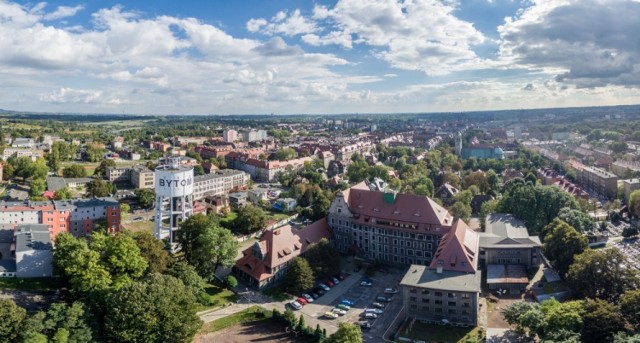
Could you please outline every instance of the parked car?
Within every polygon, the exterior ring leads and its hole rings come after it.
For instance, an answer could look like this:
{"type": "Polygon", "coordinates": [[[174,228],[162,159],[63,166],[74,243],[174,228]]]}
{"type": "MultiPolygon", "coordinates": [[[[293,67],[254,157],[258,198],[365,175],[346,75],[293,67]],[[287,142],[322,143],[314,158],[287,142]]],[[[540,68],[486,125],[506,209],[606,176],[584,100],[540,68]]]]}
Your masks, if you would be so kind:
{"type": "Polygon", "coordinates": [[[336,285],[340,283],[340,280],[338,278],[334,277],[330,280],[336,285]]]}
{"type": "Polygon", "coordinates": [[[376,308],[380,308],[381,309],[385,307],[385,305],[381,303],[377,302],[373,302],[372,305],[372,307],[376,308]]]}
{"type": "Polygon", "coordinates": [[[330,287],[334,287],[336,285],[330,280],[328,280],[323,283],[330,287]]]}
{"type": "Polygon", "coordinates": [[[340,303],[341,304],[347,305],[348,306],[352,306],[352,308],[355,304],[355,301],[347,299],[343,299],[340,303]]]}
{"type": "Polygon", "coordinates": [[[347,305],[342,304],[338,304],[336,307],[342,310],[343,310],[347,311],[351,309],[351,307],[347,305]]]}
{"type": "Polygon", "coordinates": [[[322,289],[326,292],[328,292],[331,288],[327,285],[323,283],[321,283],[320,282],[319,287],[322,289]]]}
{"type": "Polygon", "coordinates": [[[377,314],[373,313],[364,313],[364,317],[367,319],[375,319],[379,316],[377,314]]]}
{"type": "Polygon", "coordinates": [[[396,288],[385,288],[384,291],[385,294],[394,294],[398,293],[398,289],[396,288]]]}
{"type": "Polygon", "coordinates": [[[343,274],[336,274],[335,273],[334,278],[337,278],[342,281],[343,280],[344,280],[346,276],[343,274]]]}
{"type": "Polygon", "coordinates": [[[335,319],[338,318],[338,314],[331,312],[325,312],[324,315],[324,317],[331,319],[335,319]]]}
{"type": "Polygon", "coordinates": [[[380,309],[372,308],[367,308],[363,311],[366,313],[372,313],[379,314],[377,315],[383,314],[384,311],[380,309]]]}
{"type": "Polygon", "coordinates": [[[320,297],[320,293],[319,295],[315,290],[310,292],[311,298],[312,296],[314,300],[319,298],[320,297]]]}
{"type": "Polygon", "coordinates": [[[367,330],[371,329],[372,325],[370,322],[360,322],[359,324],[362,330],[367,330]]]}
{"type": "Polygon", "coordinates": [[[289,302],[289,305],[296,310],[298,310],[302,309],[302,305],[298,302],[294,300],[289,302]]]}
{"type": "Polygon", "coordinates": [[[314,299],[311,295],[304,293],[306,294],[302,294],[302,297],[309,303],[313,302],[314,300],[314,299]]]}
{"type": "Polygon", "coordinates": [[[337,314],[340,315],[344,315],[348,312],[344,310],[339,308],[335,308],[331,310],[333,311],[332,312],[337,314]]]}
{"type": "Polygon", "coordinates": [[[363,280],[360,282],[360,286],[371,287],[373,285],[371,281],[363,280]]]}
{"type": "Polygon", "coordinates": [[[381,302],[390,302],[393,300],[389,297],[381,296],[377,296],[375,300],[381,302]]]}
{"type": "Polygon", "coordinates": [[[299,297],[301,298],[297,298],[296,301],[302,305],[303,305],[303,306],[308,304],[308,301],[303,297],[299,297]]]}
{"type": "Polygon", "coordinates": [[[315,292],[320,296],[324,295],[326,292],[323,287],[318,286],[314,288],[314,292],[315,292]]]}

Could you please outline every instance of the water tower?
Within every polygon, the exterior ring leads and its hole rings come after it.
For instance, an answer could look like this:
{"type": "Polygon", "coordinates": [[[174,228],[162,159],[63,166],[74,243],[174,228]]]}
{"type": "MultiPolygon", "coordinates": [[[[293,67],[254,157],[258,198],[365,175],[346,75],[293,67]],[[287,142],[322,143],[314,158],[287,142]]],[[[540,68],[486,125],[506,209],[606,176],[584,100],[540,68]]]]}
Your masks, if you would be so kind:
{"type": "Polygon", "coordinates": [[[156,195],[154,223],[154,236],[158,239],[163,239],[167,238],[172,249],[175,248],[175,231],[179,228],[179,224],[193,214],[193,190],[194,172],[191,166],[181,165],[179,156],[173,156],[165,159],[164,163],[155,169],[155,189],[156,195]]]}

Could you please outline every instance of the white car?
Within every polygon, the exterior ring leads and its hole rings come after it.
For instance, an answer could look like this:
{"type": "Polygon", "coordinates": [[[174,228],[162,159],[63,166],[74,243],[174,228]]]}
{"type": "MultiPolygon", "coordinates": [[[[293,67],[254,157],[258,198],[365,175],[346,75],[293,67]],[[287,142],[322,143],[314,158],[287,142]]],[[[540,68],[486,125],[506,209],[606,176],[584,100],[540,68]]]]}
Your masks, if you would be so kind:
{"type": "Polygon", "coordinates": [[[383,314],[384,311],[380,309],[372,308],[368,308],[363,311],[366,313],[370,313],[379,314],[377,315],[383,314]]]}
{"type": "Polygon", "coordinates": [[[398,293],[398,292],[397,288],[385,288],[384,293],[387,294],[394,294],[398,293]]]}
{"type": "Polygon", "coordinates": [[[344,315],[348,312],[346,311],[338,308],[334,308],[333,310],[332,308],[332,312],[337,314],[340,315],[344,315]]]}
{"type": "Polygon", "coordinates": [[[298,302],[294,300],[290,302],[289,301],[290,306],[297,310],[298,310],[302,309],[302,305],[298,302]]]}
{"type": "Polygon", "coordinates": [[[379,316],[377,314],[368,312],[369,313],[365,312],[364,317],[367,319],[375,319],[379,316]]]}
{"type": "Polygon", "coordinates": [[[312,303],[314,300],[314,298],[308,294],[304,293],[306,294],[302,294],[302,297],[308,301],[310,303],[312,303]]]}
{"type": "Polygon", "coordinates": [[[338,314],[331,312],[328,312],[324,313],[324,316],[331,319],[335,319],[338,318],[338,314]]]}

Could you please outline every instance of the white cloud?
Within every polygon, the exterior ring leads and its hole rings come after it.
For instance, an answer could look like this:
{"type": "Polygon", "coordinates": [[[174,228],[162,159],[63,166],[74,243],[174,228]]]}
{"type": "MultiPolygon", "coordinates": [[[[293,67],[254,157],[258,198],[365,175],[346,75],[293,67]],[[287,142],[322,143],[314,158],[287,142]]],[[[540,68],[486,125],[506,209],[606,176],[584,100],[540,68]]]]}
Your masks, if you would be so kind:
{"type": "Polygon", "coordinates": [[[43,16],[43,19],[48,21],[51,20],[56,20],[69,17],[76,16],[74,15],[85,7],[81,5],[77,6],[72,7],[66,6],[59,6],[54,12],[48,13],[43,16]]]}
{"type": "Polygon", "coordinates": [[[555,75],[558,81],[576,85],[580,87],[597,87],[609,85],[640,86],[640,45],[631,43],[637,41],[637,34],[640,29],[640,2],[625,0],[608,1],[602,0],[538,0],[516,17],[507,19],[504,25],[498,27],[501,36],[500,55],[504,61],[534,69],[542,70],[555,75]]]}
{"type": "Polygon", "coordinates": [[[308,19],[301,15],[300,9],[297,9],[289,14],[284,11],[280,11],[273,17],[269,23],[265,18],[251,19],[247,22],[246,27],[249,32],[261,32],[262,34],[271,35],[282,34],[288,36],[292,36],[302,34],[307,34],[319,31],[314,21],[308,19]]]}

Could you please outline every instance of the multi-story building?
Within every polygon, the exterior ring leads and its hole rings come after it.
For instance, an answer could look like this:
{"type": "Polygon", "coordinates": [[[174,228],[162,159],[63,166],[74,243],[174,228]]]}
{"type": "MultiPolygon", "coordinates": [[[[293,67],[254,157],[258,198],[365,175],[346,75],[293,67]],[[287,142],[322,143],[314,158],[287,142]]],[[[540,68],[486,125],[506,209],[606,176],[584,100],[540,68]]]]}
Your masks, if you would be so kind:
{"type": "Polygon", "coordinates": [[[14,158],[26,157],[30,158],[32,161],[36,161],[38,158],[42,158],[44,156],[44,152],[42,150],[26,148],[6,148],[3,152],[3,160],[8,160],[9,158],[16,157],[14,158]]]}
{"type": "Polygon", "coordinates": [[[311,157],[305,157],[283,161],[266,161],[257,159],[250,154],[240,153],[231,153],[224,157],[228,167],[234,169],[242,170],[246,172],[256,181],[267,182],[275,180],[275,179],[279,173],[284,172],[290,169],[295,172],[297,172],[304,167],[304,162],[310,162],[314,159],[311,157]]]}
{"type": "Polygon", "coordinates": [[[238,134],[236,130],[231,129],[227,129],[223,131],[223,138],[224,142],[229,142],[231,143],[237,140],[238,138],[238,134]]]}
{"type": "Polygon", "coordinates": [[[250,175],[243,171],[225,169],[223,170],[219,170],[209,174],[194,176],[194,185],[193,192],[194,200],[202,199],[209,195],[217,195],[246,189],[250,180],[250,175]]]}
{"type": "Polygon", "coordinates": [[[42,224],[28,224],[15,226],[15,267],[16,272],[15,276],[19,278],[40,277],[51,277],[53,270],[52,262],[53,262],[53,242],[47,226],[42,224]]]}
{"type": "Polygon", "coordinates": [[[408,264],[429,265],[432,261],[441,238],[452,228],[453,218],[447,210],[428,197],[409,194],[398,194],[386,192],[372,191],[364,182],[337,193],[329,209],[328,220],[334,234],[334,245],[341,252],[356,255],[368,259],[376,259],[397,264],[408,264]]]}
{"type": "Polygon", "coordinates": [[[106,168],[106,178],[109,182],[114,183],[129,183],[131,179],[131,167],[119,167],[113,166],[106,168]]]}
{"type": "Polygon", "coordinates": [[[411,265],[401,282],[404,308],[408,317],[427,323],[448,324],[467,326],[477,326],[478,310],[478,300],[481,289],[481,272],[477,269],[479,236],[461,220],[457,220],[447,233],[443,236],[435,256],[429,265],[411,265]]]}
{"type": "Polygon", "coordinates": [[[615,197],[617,195],[618,187],[617,188],[618,177],[614,174],[598,168],[592,167],[584,167],[582,170],[576,171],[578,184],[582,185],[582,188],[589,192],[593,192],[599,195],[610,199],[615,197]]]}
{"type": "Polygon", "coordinates": [[[633,191],[640,189],[640,178],[635,178],[633,179],[623,180],[624,190],[624,198],[627,202],[628,203],[630,195],[633,191]]]}
{"type": "Polygon", "coordinates": [[[144,166],[136,166],[130,169],[130,182],[133,187],[140,189],[150,189],[154,188],[154,172],[144,166]]]}
{"type": "Polygon", "coordinates": [[[35,139],[31,138],[17,138],[11,143],[11,147],[18,148],[34,148],[36,145],[35,139]]]}

